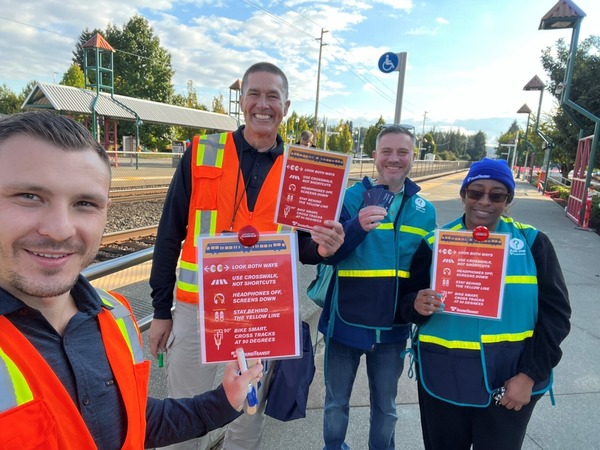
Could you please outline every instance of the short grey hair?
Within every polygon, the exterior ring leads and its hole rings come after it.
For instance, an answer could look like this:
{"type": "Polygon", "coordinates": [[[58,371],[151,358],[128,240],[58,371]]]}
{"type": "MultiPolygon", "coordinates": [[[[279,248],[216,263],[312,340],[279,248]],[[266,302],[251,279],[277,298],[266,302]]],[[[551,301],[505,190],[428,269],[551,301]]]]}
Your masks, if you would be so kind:
{"type": "Polygon", "coordinates": [[[254,64],[248,68],[244,74],[242,79],[241,94],[243,95],[248,82],[248,78],[250,74],[258,72],[266,72],[271,73],[278,76],[282,79],[283,89],[285,98],[282,100],[287,101],[289,94],[289,86],[287,77],[281,69],[275,65],[271,63],[267,62],[260,62],[254,64]]]}
{"type": "Polygon", "coordinates": [[[376,149],[379,148],[381,137],[387,134],[403,134],[408,136],[411,140],[413,151],[416,146],[416,137],[411,131],[406,128],[399,125],[391,125],[383,128],[379,133],[376,138],[376,149]]]}

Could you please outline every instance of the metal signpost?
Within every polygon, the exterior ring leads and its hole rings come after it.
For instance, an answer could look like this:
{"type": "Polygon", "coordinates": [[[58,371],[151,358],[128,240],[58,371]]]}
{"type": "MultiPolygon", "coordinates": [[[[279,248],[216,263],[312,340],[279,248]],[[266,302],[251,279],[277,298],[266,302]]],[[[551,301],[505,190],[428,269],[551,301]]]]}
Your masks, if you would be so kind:
{"type": "Polygon", "coordinates": [[[405,52],[398,53],[386,52],[380,58],[378,64],[379,69],[384,73],[390,73],[396,71],[400,72],[399,73],[396,106],[395,112],[394,125],[400,125],[402,104],[407,58],[407,53],[405,52]]]}

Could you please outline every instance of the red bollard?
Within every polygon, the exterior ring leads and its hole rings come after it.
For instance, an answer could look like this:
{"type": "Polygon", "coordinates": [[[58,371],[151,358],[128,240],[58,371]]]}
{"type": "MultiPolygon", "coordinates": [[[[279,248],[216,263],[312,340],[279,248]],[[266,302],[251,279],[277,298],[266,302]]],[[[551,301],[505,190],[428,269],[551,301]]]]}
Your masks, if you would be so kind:
{"type": "Polygon", "coordinates": [[[586,201],[586,206],[584,214],[583,224],[582,228],[584,229],[588,229],[589,219],[591,214],[592,202],[592,195],[588,192],[587,198],[586,201]]]}

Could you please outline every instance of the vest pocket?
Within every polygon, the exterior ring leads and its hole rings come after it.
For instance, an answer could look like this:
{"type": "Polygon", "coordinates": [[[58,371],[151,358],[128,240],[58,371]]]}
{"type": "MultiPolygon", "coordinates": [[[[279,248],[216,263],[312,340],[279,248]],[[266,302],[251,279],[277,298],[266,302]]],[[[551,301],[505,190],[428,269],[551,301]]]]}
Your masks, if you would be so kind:
{"type": "Polygon", "coordinates": [[[434,396],[457,404],[475,406],[488,406],[490,399],[484,381],[484,376],[480,352],[476,350],[452,349],[429,343],[419,342],[419,360],[422,382],[427,391],[434,396]]]}
{"type": "Polygon", "coordinates": [[[522,341],[517,342],[505,342],[490,344],[483,344],[483,350],[489,387],[493,390],[504,385],[505,382],[517,374],[517,367],[524,345],[522,341]]]}
{"type": "Polygon", "coordinates": [[[139,428],[140,430],[140,441],[143,442],[146,429],[146,408],[147,404],[150,370],[150,361],[146,360],[141,363],[136,364],[133,369],[137,388],[138,406],[139,410],[137,416],[140,420],[139,428]]]}
{"type": "Polygon", "coordinates": [[[394,279],[386,278],[374,278],[367,281],[363,278],[353,277],[339,277],[338,311],[341,319],[351,325],[385,329],[393,327],[395,312],[395,288],[394,279]]]}
{"type": "Polygon", "coordinates": [[[197,195],[192,195],[191,200],[195,209],[206,210],[215,210],[218,208],[217,201],[220,184],[220,179],[224,169],[211,166],[202,166],[195,168],[194,172],[193,189],[197,195]]]}
{"type": "Polygon", "coordinates": [[[2,435],[0,446],[1,450],[59,450],[57,429],[55,421],[42,400],[34,400],[17,407],[6,411],[0,414],[0,428],[2,435]]]}

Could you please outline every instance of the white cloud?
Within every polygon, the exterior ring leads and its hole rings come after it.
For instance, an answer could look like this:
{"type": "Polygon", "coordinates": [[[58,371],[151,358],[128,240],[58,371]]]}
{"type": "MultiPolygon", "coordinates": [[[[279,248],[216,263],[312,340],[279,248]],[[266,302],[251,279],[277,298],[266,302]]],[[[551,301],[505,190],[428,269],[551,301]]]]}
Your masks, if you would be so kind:
{"type": "MultiPolygon", "coordinates": [[[[523,13],[515,17],[513,8],[482,3],[468,8],[470,27],[462,26],[457,17],[465,17],[461,4],[442,5],[406,0],[291,0],[260,3],[267,12],[253,6],[256,1],[214,0],[133,0],[128,2],[105,0],[89,3],[67,0],[59,4],[32,0],[19,2],[0,0],[0,54],[4,55],[1,82],[18,91],[31,79],[49,82],[60,78],[70,64],[77,39],[83,29],[106,28],[109,23],[120,27],[136,13],[148,18],[163,47],[171,53],[176,92],[184,93],[188,79],[192,80],[201,101],[209,105],[214,95],[228,96],[228,88],[254,61],[269,60],[281,66],[289,77],[292,108],[301,114],[313,114],[319,46],[320,29],[325,28],[320,90],[320,110],[331,118],[360,121],[365,125],[383,116],[386,121],[393,121],[398,74],[384,74],[377,69],[378,57],[393,48],[408,52],[408,66],[402,112],[403,121],[421,124],[423,111],[427,110],[432,123],[454,124],[472,119],[497,118],[501,120],[520,119],[516,111],[525,101],[535,111],[539,97],[536,93],[522,91],[524,84],[535,74],[545,79],[539,60],[541,48],[553,45],[558,38],[571,39],[568,32],[537,31],[539,20],[547,8],[505,0],[523,9],[523,13]]],[[[578,4],[588,15],[583,22],[579,41],[597,31],[600,3],[595,0],[577,0],[578,4]]],[[[548,94],[543,107],[553,106],[548,94]]]]}

